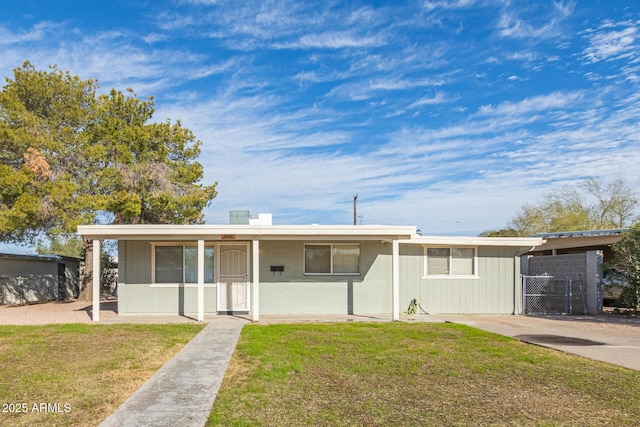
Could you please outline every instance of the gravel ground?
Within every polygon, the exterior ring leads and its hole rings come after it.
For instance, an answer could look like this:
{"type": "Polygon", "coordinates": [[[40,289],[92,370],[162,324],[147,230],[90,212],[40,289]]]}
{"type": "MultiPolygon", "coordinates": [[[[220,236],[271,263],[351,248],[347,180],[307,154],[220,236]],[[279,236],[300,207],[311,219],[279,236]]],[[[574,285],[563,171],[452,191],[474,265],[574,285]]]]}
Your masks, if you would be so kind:
{"type": "MultiPolygon", "coordinates": [[[[37,325],[59,323],[91,323],[92,303],[84,301],[73,300],[69,301],[58,301],[20,306],[0,306],[0,325],[37,325]]],[[[100,320],[117,317],[117,301],[101,301],[100,320]]]]}

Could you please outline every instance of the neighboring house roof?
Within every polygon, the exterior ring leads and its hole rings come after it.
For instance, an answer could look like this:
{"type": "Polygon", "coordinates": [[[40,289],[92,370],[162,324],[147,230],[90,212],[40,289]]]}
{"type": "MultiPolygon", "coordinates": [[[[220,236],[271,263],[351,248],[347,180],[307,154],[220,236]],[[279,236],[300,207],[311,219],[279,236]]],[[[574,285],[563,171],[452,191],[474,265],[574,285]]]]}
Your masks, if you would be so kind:
{"type": "Polygon", "coordinates": [[[70,257],[66,256],[54,255],[46,255],[24,254],[18,254],[0,253],[0,258],[5,259],[21,260],[44,261],[71,261],[80,262],[83,260],[80,258],[70,257]]]}

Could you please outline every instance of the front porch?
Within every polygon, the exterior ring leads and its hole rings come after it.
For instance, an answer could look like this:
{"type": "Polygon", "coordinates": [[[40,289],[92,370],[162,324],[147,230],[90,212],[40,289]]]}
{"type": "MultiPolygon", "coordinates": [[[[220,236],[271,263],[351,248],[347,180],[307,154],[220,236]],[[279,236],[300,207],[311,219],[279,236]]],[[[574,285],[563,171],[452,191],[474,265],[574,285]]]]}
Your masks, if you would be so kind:
{"type": "MultiPolygon", "coordinates": [[[[400,240],[410,238],[416,227],[380,226],[259,226],[248,225],[206,226],[129,225],[125,226],[79,226],[79,233],[92,242],[94,254],[100,252],[102,239],[115,239],[119,241],[119,311],[129,319],[137,315],[184,316],[202,322],[208,317],[226,314],[240,314],[252,321],[260,321],[264,309],[267,314],[335,316],[343,321],[353,321],[361,317],[375,319],[381,313],[388,313],[391,320],[400,320],[400,240]],[[173,248],[182,249],[179,269],[166,260],[166,250],[159,255],[157,249],[173,248]],[[129,310],[126,301],[141,301],[151,306],[129,310]],[[205,251],[215,252],[215,268],[205,262],[205,251]],[[327,267],[315,259],[317,253],[331,257],[327,267]],[[225,248],[233,249],[233,254],[225,258],[225,248]],[[376,313],[372,318],[359,313],[376,313]],[[260,290],[263,282],[268,286],[266,291],[260,290]],[[177,277],[171,269],[180,270],[177,277]],[[167,282],[165,277],[175,277],[167,282]]],[[[100,275],[93,276],[93,308],[99,307],[100,275]]],[[[99,310],[92,310],[92,320],[101,321],[99,310]]],[[[93,271],[99,271],[99,257],[94,258],[93,271]]]]}
{"type": "MultiPolygon", "coordinates": [[[[254,239],[251,243],[252,247],[251,251],[252,257],[250,262],[249,257],[248,243],[239,242],[232,245],[224,244],[232,249],[216,251],[217,259],[216,279],[214,284],[209,283],[205,284],[205,240],[200,238],[197,242],[197,278],[195,283],[182,283],[156,284],[156,278],[152,276],[151,284],[137,286],[145,289],[152,287],[169,295],[167,304],[175,305],[175,314],[187,318],[194,315],[196,320],[201,322],[205,320],[205,302],[209,301],[208,313],[231,314],[237,313],[246,314],[250,313],[251,321],[257,321],[259,317],[259,241],[254,239]],[[210,304],[215,297],[215,305],[210,304]],[[249,282],[249,274],[251,270],[251,279],[249,282]],[[205,299],[205,293],[210,294],[205,299]]],[[[92,282],[93,289],[92,318],[94,322],[100,321],[100,274],[94,274],[92,282]]],[[[124,283],[118,290],[119,298],[136,299],[135,292],[129,290],[136,287],[124,283]],[[126,291],[131,294],[125,296],[126,291]]],[[[96,239],[92,242],[94,254],[99,254],[101,249],[101,240],[96,239]]],[[[100,271],[100,257],[94,256],[93,269],[94,273],[100,271]]],[[[160,314],[150,313],[151,316],[163,316],[160,314]]],[[[125,310],[119,309],[123,314],[127,314],[125,310]]]]}

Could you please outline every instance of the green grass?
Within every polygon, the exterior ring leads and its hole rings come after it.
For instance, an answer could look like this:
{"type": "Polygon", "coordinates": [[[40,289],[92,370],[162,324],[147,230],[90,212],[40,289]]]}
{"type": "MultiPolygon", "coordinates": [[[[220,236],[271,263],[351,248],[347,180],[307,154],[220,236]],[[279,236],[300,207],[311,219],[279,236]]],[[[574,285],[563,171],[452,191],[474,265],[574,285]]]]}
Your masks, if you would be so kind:
{"type": "Polygon", "coordinates": [[[208,421],[208,426],[245,426],[352,425],[356,426],[477,425],[530,425],[535,426],[638,425],[640,421],[640,372],[630,370],[535,346],[461,325],[425,323],[336,324],[245,326],[208,421]]]}
{"type": "Polygon", "coordinates": [[[200,324],[143,325],[121,324],[113,325],[65,324],[41,326],[0,326],[0,421],[0,425],[31,426],[36,425],[59,426],[86,426],[97,425],[120,405],[134,391],[203,328],[200,324]],[[18,404],[22,412],[16,413],[18,404]]]}

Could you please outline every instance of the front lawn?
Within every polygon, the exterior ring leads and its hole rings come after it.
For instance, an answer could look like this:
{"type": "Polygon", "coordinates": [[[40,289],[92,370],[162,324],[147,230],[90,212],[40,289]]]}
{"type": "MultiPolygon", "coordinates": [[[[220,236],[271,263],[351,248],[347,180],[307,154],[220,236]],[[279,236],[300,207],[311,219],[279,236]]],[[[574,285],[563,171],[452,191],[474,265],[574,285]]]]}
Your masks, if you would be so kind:
{"type": "Polygon", "coordinates": [[[428,323],[326,324],[245,326],[207,425],[244,426],[354,425],[359,426],[484,425],[638,425],[640,421],[640,372],[634,371],[528,344],[461,325],[428,323]]]}
{"type": "Polygon", "coordinates": [[[119,406],[134,391],[202,329],[203,325],[193,324],[147,325],[117,324],[110,325],[67,324],[40,326],[0,326],[0,425],[25,426],[88,426],[97,425],[119,406]]]}

